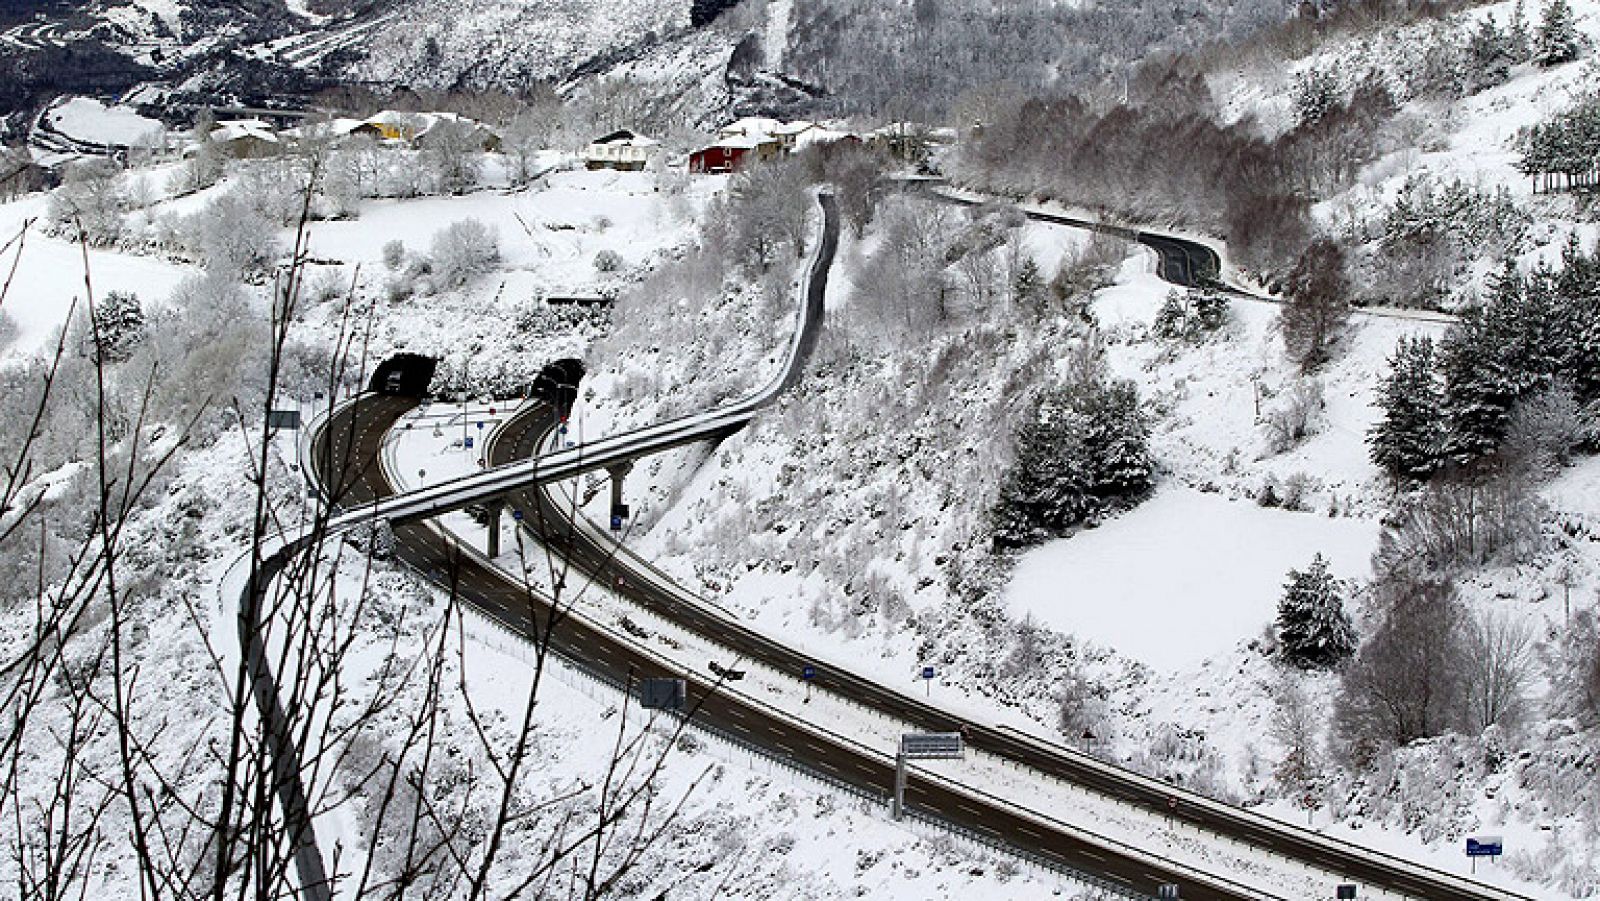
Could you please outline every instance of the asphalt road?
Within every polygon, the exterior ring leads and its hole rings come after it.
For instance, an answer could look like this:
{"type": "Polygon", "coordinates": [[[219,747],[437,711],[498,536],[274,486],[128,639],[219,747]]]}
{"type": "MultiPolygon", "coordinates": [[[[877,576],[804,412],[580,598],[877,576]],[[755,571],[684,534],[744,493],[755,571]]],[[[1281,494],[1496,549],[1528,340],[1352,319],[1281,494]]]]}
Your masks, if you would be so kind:
{"type": "MultiPolygon", "coordinates": [[[[787,757],[834,780],[875,796],[887,797],[893,786],[893,765],[837,737],[795,724],[721,690],[710,671],[673,672],[635,647],[630,640],[567,618],[553,634],[553,651],[580,666],[626,685],[648,676],[684,677],[696,724],[762,748],[771,755],[787,757]]],[[[1044,824],[913,774],[907,787],[907,805],[990,839],[1153,898],[1161,884],[1181,884],[1184,899],[1249,899],[1253,893],[1220,891],[1195,884],[1179,874],[1060,832],[1044,824]]],[[[455,592],[465,602],[518,635],[531,636],[550,619],[548,600],[530,591],[502,570],[484,566],[426,525],[414,524],[395,527],[395,556],[440,587],[455,592]]],[[[317,440],[316,477],[343,506],[360,505],[394,493],[377,464],[384,435],[415,402],[411,399],[366,395],[331,418],[317,440]]],[[[603,552],[586,563],[578,542],[572,542],[574,565],[613,580],[603,552]]],[[[524,435],[532,435],[554,421],[549,409],[523,417],[524,435]]],[[[536,518],[539,495],[525,493],[512,499],[536,518]]],[[[817,687],[835,689],[848,684],[838,674],[824,673],[817,687]]],[[[509,454],[528,444],[511,443],[503,452],[509,454]]]]}

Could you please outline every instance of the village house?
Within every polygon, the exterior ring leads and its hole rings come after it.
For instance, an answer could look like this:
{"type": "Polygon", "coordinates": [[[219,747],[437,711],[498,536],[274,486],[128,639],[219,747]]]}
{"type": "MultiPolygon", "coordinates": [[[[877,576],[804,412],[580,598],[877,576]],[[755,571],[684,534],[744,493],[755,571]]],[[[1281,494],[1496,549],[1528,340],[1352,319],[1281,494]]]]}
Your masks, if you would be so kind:
{"type": "Polygon", "coordinates": [[[586,168],[590,170],[609,169],[628,171],[641,171],[661,153],[659,141],[639,135],[632,131],[623,129],[597,139],[588,145],[582,154],[586,168]]]}
{"type": "Polygon", "coordinates": [[[209,134],[209,141],[225,156],[236,159],[257,159],[276,155],[282,152],[284,144],[276,132],[264,121],[251,119],[220,122],[209,134]]]}

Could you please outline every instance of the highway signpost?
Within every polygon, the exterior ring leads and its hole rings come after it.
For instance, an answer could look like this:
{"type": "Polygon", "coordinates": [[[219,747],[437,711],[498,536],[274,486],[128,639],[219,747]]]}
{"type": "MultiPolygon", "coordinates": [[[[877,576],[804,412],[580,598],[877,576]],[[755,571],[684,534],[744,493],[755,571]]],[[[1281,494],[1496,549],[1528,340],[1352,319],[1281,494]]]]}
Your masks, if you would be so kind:
{"type": "Polygon", "coordinates": [[[960,732],[944,733],[903,733],[896,757],[896,770],[892,813],[895,820],[903,820],[906,780],[906,764],[908,760],[931,760],[964,759],[964,742],[960,732]]]}
{"type": "Polygon", "coordinates": [[[670,710],[675,711],[682,710],[686,701],[686,681],[679,678],[646,678],[641,681],[639,698],[641,706],[648,709],[670,710]]]}
{"type": "Polygon", "coordinates": [[[1336,898],[1339,901],[1352,901],[1357,898],[1357,886],[1353,884],[1339,884],[1336,890],[1336,898]]]}
{"type": "Polygon", "coordinates": [[[1476,860],[1481,857],[1495,858],[1503,854],[1503,838],[1499,836],[1477,836],[1466,838],[1466,854],[1471,861],[1473,874],[1475,874],[1476,860]]]}
{"type": "Polygon", "coordinates": [[[811,686],[817,675],[817,668],[811,664],[805,664],[802,668],[801,678],[805,682],[806,690],[805,698],[803,703],[809,703],[811,692],[811,686]]]}
{"type": "Polygon", "coordinates": [[[927,697],[931,697],[931,684],[938,674],[933,666],[923,666],[920,673],[920,677],[925,683],[927,697]]]}

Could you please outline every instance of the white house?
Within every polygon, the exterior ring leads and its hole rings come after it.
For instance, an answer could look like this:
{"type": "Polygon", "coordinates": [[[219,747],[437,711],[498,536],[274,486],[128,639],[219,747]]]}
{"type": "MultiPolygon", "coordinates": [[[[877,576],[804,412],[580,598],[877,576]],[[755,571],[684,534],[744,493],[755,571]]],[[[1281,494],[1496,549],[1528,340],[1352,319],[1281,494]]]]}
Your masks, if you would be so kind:
{"type": "Polygon", "coordinates": [[[596,139],[584,149],[582,156],[588,170],[608,169],[639,171],[647,167],[661,152],[660,142],[624,129],[596,139]]]}

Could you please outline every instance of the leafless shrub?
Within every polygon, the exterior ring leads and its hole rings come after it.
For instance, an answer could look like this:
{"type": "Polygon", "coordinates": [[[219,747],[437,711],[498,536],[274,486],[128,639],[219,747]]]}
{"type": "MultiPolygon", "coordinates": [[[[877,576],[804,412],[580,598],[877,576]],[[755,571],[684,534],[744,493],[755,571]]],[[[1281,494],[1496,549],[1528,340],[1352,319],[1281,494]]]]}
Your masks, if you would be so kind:
{"type": "Polygon", "coordinates": [[[1299,379],[1263,413],[1262,422],[1266,437],[1268,455],[1281,454],[1300,445],[1320,430],[1325,403],[1323,385],[1319,379],[1299,379]]]}

